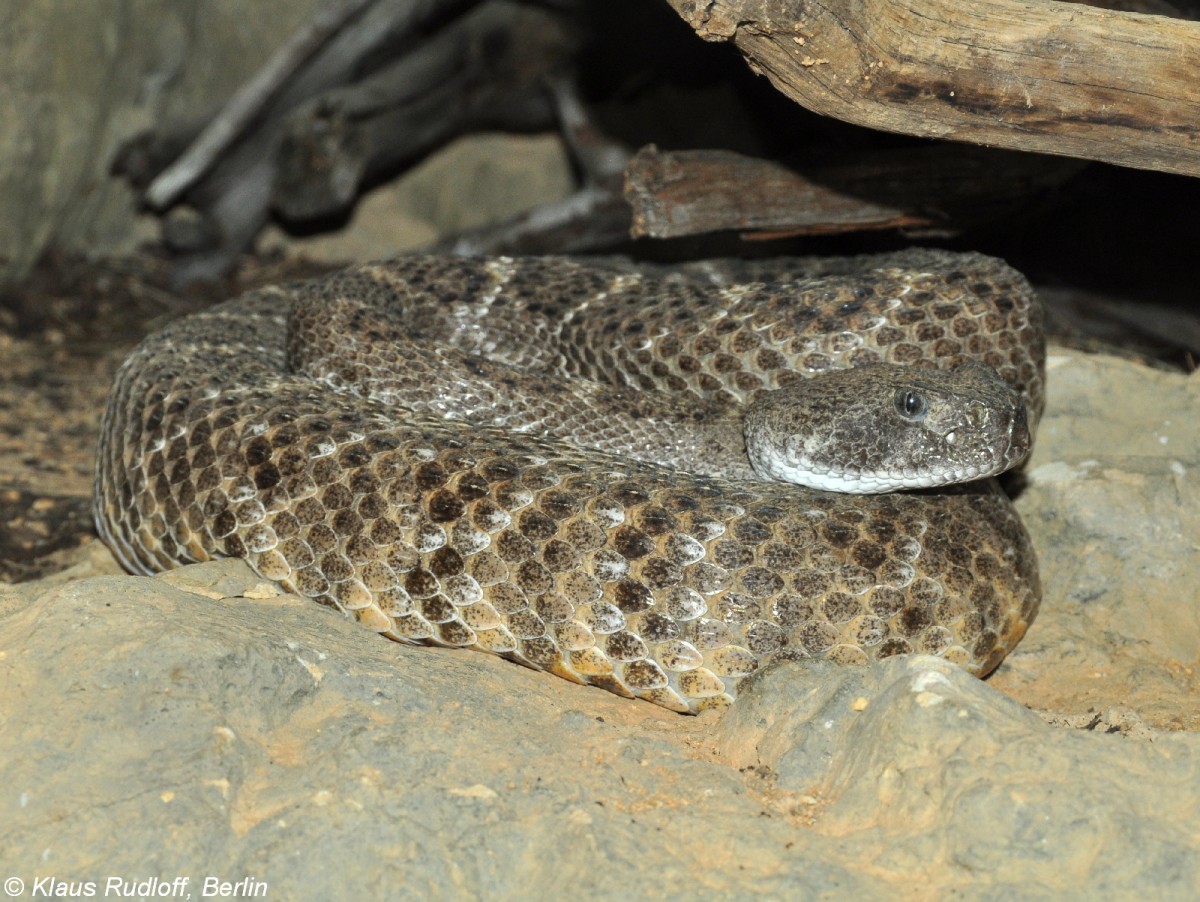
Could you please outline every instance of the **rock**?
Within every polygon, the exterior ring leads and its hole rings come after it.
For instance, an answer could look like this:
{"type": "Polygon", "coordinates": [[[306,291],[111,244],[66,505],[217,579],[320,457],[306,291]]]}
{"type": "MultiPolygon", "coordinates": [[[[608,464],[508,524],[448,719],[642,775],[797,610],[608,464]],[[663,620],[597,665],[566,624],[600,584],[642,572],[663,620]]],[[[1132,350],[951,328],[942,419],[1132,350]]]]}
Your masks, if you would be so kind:
{"type": "Polygon", "coordinates": [[[380,639],[326,609],[272,591],[238,562],[189,567],[163,579],[97,578],[8,595],[1,633],[7,724],[0,747],[6,782],[0,832],[8,871],[24,878],[101,879],[104,874],[264,880],[274,897],[437,896],[548,898],[571,886],[587,897],[675,895],[697,885],[710,893],[819,894],[839,888],[862,894],[883,886],[875,877],[853,874],[853,861],[823,863],[811,844],[833,849],[835,842],[769,817],[740,774],[688,741],[704,724],[474,653],[400,646],[380,639]]]}
{"type": "Polygon", "coordinates": [[[1011,699],[941,659],[913,655],[868,668],[789,664],[772,670],[732,710],[718,729],[718,746],[732,765],[761,771],[777,811],[811,813],[814,829],[827,836],[847,836],[859,859],[872,863],[866,871],[898,884],[918,877],[944,889],[983,874],[990,897],[1156,895],[1186,897],[1200,882],[1194,827],[1200,817],[1200,794],[1194,788],[1200,775],[1200,735],[1160,735],[1142,744],[1115,735],[1055,729],[1011,699]]]}
{"type": "Polygon", "coordinates": [[[1049,400],[1017,504],[1038,551],[1045,596],[1036,622],[990,683],[1038,710],[1076,714],[1118,705],[1134,708],[1152,727],[1200,731],[1200,490],[1200,386],[1195,377],[1148,368],[1110,356],[1054,351],[1048,361],[1049,400]]]}
{"type": "Polygon", "coordinates": [[[892,894],[917,879],[929,889],[986,884],[1006,893],[1066,893],[1086,886],[1126,895],[1177,891],[1200,882],[1195,826],[1200,799],[1200,735],[1156,734],[1153,743],[1053,728],[994,689],[936,658],[893,659],[871,668],[788,665],[764,673],[726,717],[685,718],[471,652],[394,645],[311,603],[278,592],[236,561],[193,566],[157,579],[102,577],[8,593],[0,626],[6,721],[0,755],[8,786],[0,836],[8,871],[24,878],[96,879],[113,875],[262,880],[281,898],[401,892],[419,896],[549,897],[569,882],[584,897],[760,894],[782,896],[892,894]]]}
{"type": "Polygon", "coordinates": [[[49,244],[85,250],[92,255],[130,249],[148,236],[135,223],[131,190],[106,172],[118,146],[134,134],[165,121],[187,122],[209,110],[233,91],[264,62],[264,54],[307,20],[316,4],[313,0],[262,0],[254,17],[247,17],[241,7],[190,0],[166,4],[128,4],[119,0],[102,0],[65,6],[55,0],[21,0],[6,6],[6,26],[0,33],[0,110],[6,125],[0,136],[0,242],[0,283],[18,281],[49,244]]]}

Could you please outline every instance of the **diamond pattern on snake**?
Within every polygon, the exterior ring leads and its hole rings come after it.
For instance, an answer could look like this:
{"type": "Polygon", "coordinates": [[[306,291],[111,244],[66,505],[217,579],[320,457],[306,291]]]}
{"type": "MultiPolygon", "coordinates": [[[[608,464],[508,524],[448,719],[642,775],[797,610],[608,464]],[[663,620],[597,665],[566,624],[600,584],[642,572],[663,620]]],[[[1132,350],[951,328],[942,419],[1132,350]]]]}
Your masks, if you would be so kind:
{"type": "Polygon", "coordinates": [[[940,655],[983,677],[1016,645],[1035,615],[1041,595],[1035,556],[1023,524],[992,477],[1025,457],[1043,405],[1044,355],[1040,309],[1026,280],[1000,261],[980,255],[917,250],[872,257],[724,261],[651,269],[607,259],[413,257],[353,267],[322,280],[262,289],[170,324],[138,346],[118,374],[103,422],[94,509],[100,533],[128,570],[144,574],[228,555],[245,559],[258,573],[399,641],[487,651],[561,677],[688,713],[730,704],[743,681],[775,659],[822,658],[851,663],[913,651],[940,655]]]}

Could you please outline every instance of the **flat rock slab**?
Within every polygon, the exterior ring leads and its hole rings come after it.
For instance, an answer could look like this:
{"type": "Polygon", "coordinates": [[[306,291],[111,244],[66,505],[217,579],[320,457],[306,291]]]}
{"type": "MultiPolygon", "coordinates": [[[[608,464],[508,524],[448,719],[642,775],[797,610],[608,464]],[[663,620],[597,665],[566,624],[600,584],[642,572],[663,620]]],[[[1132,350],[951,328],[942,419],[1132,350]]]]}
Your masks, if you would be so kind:
{"type": "Polygon", "coordinates": [[[470,652],[407,647],[372,638],[355,624],[263,583],[238,562],[190,567],[159,579],[95,578],[7,596],[0,633],[5,701],[0,766],[6,776],[0,832],[6,870],[25,879],[101,880],[109,875],[265,880],[274,898],[368,896],[548,898],[569,886],[584,897],[877,895],[988,884],[999,894],[1070,893],[1089,886],[1109,892],[1169,893],[1200,885],[1200,735],[1159,733],[1152,741],[1054,728],[996,690],[935,657],[896,658],[870,668],[788,665],[765,672],[726,717],[684,718],[470,652]]]}
{"type": "Polygon", "coordinates": [[[1112,356],[1052,351],[1048,361],[1048,403],[1017,505],[1038,552],[1045,596],[1037,621],[990,682],[1037,710],[1083,714],[1119,705],[1133,710],[1148,724],[1162,729],[1200,731],[1200,378],[1148,368],[1112,356]]]}
{"type": "Polygon", "coordinates": [[[1018,503],[1039,551],[1046,593],[1041,615],[1014,656],[985,684],[934,658],[893,659],[866,669],[790,664],[761,673],[729,713],[687,718],[471,652],[399,646],[262,581],[237,561],[200,565],[155,578],[79,575],[112,572],[113,564],[97,545],[68,574],[0,591],[0,864],[31,891],[35,880],[102,881],[188,878],[198,899],[204,879],[264,881],[270,898],[364,897],[543,898],[750,897],[1193,898],[1200,881],[1200,639],[1197,489],[1200,407],[1195,380],[1114,359],[1059,352],[1051,357],[1050,404],[1018,503]]]}

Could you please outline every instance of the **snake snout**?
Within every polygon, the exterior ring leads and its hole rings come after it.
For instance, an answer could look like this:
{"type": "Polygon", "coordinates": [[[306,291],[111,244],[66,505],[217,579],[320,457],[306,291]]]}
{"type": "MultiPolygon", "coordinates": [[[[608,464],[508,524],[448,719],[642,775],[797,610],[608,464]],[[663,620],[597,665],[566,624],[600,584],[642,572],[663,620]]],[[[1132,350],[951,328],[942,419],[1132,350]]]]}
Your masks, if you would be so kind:
{"type": "Polygon", "coordinates": [[[1030,451],[1032,440],[1025,408],[1023,404],[1015,410],[1009,432],[1009,444],[1005,457],[1008,466],[1013,466],[1023,461],[1030,451]]]}

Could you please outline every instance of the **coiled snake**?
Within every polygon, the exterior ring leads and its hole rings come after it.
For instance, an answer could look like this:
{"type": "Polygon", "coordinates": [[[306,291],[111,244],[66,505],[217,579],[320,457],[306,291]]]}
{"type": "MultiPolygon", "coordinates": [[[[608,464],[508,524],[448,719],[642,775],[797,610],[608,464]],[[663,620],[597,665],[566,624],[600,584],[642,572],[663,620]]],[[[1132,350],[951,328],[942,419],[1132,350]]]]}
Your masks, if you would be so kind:
{"type": "Polygon", "coordinates": [[[973,359],[989,365],[1024,399],[1030,429],[1043,408],[1041,315],[1026,281],[999,261],[979,255],[910,251],[873,258],[804,259],[743,266],[740,281],[724,277],[729,265],[695,265],[657,276],[606,260],[413,258],[349,269],[322,281],[264,289],[172,323],[140,344],[119,372],[103,422],[95,495],[98,530],[126,567],[141,574],[223,556],[242,557],[264,577],[334,608],[395,639],[489,651],[560,676],[687,712],[730,703],[743,679],[778,657],[820,657],[849,662],[907,652],[937,653],[983,676],[1015,645],[1036,613],[1040,592],[1034,553],[1015,511],[993,480],[890,494],[837,494],[759,477],[795,477],[854,491],[926,484],[948,465],[961,478],[990,475],[1020,460],[1030,441],[1016,396],[973,359]],[[820,389],[807,376],[860,367],[820,389]],[[762,446],[751,463],[745,441],[762,446]],[[828,418],[823,435],[805,431],[828,418]]]}

